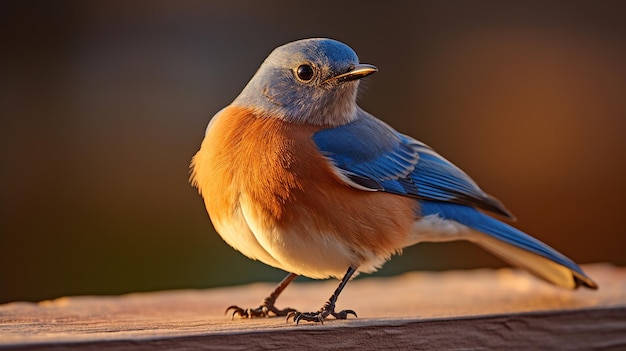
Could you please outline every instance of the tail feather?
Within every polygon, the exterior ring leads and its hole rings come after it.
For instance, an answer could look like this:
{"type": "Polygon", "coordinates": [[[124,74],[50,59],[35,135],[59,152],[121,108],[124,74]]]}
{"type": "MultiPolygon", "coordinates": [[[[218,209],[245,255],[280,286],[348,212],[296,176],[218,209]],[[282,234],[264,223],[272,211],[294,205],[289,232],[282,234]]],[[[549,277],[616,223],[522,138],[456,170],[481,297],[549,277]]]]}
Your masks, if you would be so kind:
{"type": "Polygon", "coordinates": [[[582,285],[594,289],[598,288],[595,282],[594,282],[581,271],[575,270],[555,262],[541,255],[536,254],[498,239],[492,236],[476,231],[472,241],[496,255],[511,264],[525,269],[542,279],[561,287],[572,289],[577,288],[582,285]]]}
{"type": "Polygon", "coordinates": [[[447,203],[423,201],[421,205],[422,216],[436,214],[445,219],[455,221],[473,229],[473,233],[467,238],[514,265],[518,266],[553,284],[567,288],[575,288],[582,286],[597,290],[597,284],[583,272],[579,266],[568,258],[549,246],[517,229],[486,215],[471,207],[447,203]]]}

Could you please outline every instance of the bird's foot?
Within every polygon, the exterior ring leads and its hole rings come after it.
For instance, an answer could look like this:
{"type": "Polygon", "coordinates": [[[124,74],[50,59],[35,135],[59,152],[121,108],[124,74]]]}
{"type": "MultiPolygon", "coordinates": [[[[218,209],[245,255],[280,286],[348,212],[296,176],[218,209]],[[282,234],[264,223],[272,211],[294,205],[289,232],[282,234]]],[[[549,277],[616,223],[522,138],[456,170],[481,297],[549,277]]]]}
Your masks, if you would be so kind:
{"type": "Polygon", "coordinates": [[[327,302],[319,311],[315,312],[307,312],[303,313],[296,311],[289,312],[287,315],[287,323],[291,318],[298,325],[300,321],[314,322],[323,324],[325,318],[331,315],[337,319],[347,319],[348,314],[351,314],[357,317],[357,314],[352,310],[343,310],[335,313],[334,304],[332,304],[327,302]]]}
{"type": "Polygon", "coordinates": [[[291,308],[279,309],[275,307],[274,302],[271,298],[266,298],[260,306],[256,308],[250,308],[244,309],[238,306],[234,305],[230,306],[226,309],[225,314],[232,310],[232,318],[238,316],[244,318],[266,317],[279,316],[286,316],[290,313],[297,312],[296,310],[291,308]]]}

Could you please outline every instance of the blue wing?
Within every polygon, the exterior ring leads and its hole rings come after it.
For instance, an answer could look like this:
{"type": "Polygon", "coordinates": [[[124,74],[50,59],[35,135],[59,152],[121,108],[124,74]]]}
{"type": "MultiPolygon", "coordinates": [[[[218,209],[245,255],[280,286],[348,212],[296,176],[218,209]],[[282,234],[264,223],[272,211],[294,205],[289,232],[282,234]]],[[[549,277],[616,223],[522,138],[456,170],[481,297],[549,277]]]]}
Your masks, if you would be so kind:
{"type": "Polygon", "coordinates": [[[499,201],[482,191],[469,176],[424,144],[394,130],[386,124],[363,111],[359,110],[359,118],[353,122],[339,127],[323,130],[314,134],[313,138],[321,153],[330,159],[343,175],[355,185],[373,191],[383,191],[426,200],[443,201],[477,207],[512,218],[511,214],[499,201]]]}
{"type": "Polygon", "coordinates": [[[436,215],[444,220],[453,220],[488,236],[475,238],[477,243],[512,263],[525,268],[542,278],[562,286],[572,288],[582,285],[592,288],[597,288],[596,284],[572,261],[547,245],[512,227],[480,212],[475,207],[480,208],[512,218],[513,217],[499,201],[482,191],[469,176],[424,144],[400,133],[360,109],[357,120],[346,125],[320,131],[314,134],[313,139],[322,154],[331,161],[348,184],[364,190],[387,192],[416,198],[420,202],[420,216],[436,215]]]}

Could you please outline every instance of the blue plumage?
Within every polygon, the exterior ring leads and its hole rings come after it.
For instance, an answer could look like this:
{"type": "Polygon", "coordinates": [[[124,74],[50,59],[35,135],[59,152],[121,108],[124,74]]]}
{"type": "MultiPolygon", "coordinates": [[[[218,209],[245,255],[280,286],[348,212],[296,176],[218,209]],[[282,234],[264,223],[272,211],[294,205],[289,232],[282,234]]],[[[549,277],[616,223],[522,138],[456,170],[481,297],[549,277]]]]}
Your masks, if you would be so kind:
{"type": "Polygon", "coordinates": [[[321,153],[326,156],[348,177],[357,176],[356,182],[365,185],[362,179],[369,179],[370,189],[430,200],[445,201],[478,207],[510,218],[514,217],[499,201],[482,191],[469,176],[424,144],[397,132],[384,123],[361,110],[358,119],[351,123],[317,132],[313,138],[321,153]]]}
{"type": "Polygon", "coordinates": [[[468,175],[424,144],[398,132],[362,110],[358,110],[357,117],[353,122],[337,127],[322,130],[314,134],[313,138],[321,153],[328,158],[341,173],[362,189],[373,191],[382,191],[416,198],[420,205],[419,217],[435,215],[441,220],[454,222],[491,237],[478,243],[504,258],[527,269],[545,279],[566,287],[587,286],[595,289],[595,283],[587,277],[578,265],[552,248],[519,230],[486,215],[475,209],[479,208],[514,219],[513,215],[496,199],[484,192],[468,175]],[[564,267],[572,272],[564,276],[561,268],[556,265],[564,267]],[[542,257],[556,264],[552,269],[551,263],[542,262],[542,257]]]}

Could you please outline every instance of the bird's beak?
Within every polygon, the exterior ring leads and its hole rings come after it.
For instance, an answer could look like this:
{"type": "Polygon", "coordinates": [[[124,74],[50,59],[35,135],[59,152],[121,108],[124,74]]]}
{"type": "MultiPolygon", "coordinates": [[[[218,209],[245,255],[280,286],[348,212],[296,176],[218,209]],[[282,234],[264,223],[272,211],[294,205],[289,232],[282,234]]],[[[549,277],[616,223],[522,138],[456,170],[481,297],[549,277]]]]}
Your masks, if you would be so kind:
{"type": "Polygon", "coordinates": [[[324,83],[331,83],[329,82],[340,83],[361,79],[378,71],[377,67],[369,64],[358,64],[353,67],[347,72],[330,78],[324,81],[324,83]]]}

